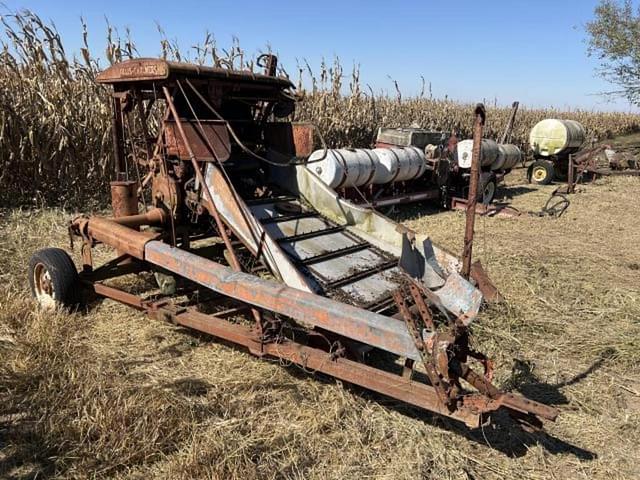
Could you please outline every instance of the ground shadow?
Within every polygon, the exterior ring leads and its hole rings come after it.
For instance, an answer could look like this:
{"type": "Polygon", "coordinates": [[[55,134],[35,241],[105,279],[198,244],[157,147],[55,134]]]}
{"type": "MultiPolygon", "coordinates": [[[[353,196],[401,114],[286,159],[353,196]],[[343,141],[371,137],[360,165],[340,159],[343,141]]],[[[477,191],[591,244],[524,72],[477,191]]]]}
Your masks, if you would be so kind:
{"type": "MultiPolygon", "coordinates": [[[[357,395],[374,401],[390,409],[415,419],[458,434],[470,441],[485,445],[510,457],[515,458],[525,456],[532,446],[539,445],[552,454],[570,454],[581,460],[595,460],[598,454],[567,442],[544,431],[531,431],[525,428],[505,411],[501,410],[493,413],[489,424],[479,429],[470,429],[460,422],[420,409],[381,394],[344,382],[345,387],[357,395]]],[[[606,359],[606,353],[585,371],[564,382],[557,384],[546,384],[533,375],[531,366],[525,362],[516,363],[515,372],[508,387],[514,386],[523,394],[531,399],[543,402],[549,405],[557,405],[569,403],[567,399],[558,389],[578,382],[600,367],[606,359]]],[[[294,365],[282,366],[293,377],[299,379],[308,378],[310,373],[294,365]]],[[[314,379],[329,384],[336,382],[336,378],[320,373],[314,373],[314,379]]],[[[201,338],[211,338],[201,333],[186,329],[185,333],[201,338]]],[[[236,350],[247,351],[242,347],[226,342],[220,342],[236,350]]],[[[195,379],[187,379],[189,384],[195,379]]]]}
{"type": "Polygon", "coordinates": [[[31,429],[34,420],[25,418],[21,420],[12,419],[0,422],[0,469],[0,478],[10,480],[30,480],[38,478],[48,478],[55,474],[55,465],[51,458],[50,452],[44,440],[31,429]]]}
{"type": "Polygon", "coordinates": [[[578,383],[603,366],[607,359],[614,352],[611,350],[605,350],[594,362],[594,363],[582,372],[564,381],[552,384],[541,381],[534,373],[534,367],[532,362],[515,359],[512,371],[511,376],[505,385],[505,389],[510,390],[517,390],[525,396],[530,399],[550,405],[562,405],[570,403],[567,398],[560,389],[578,383]]]}
{"type": "Polygon", "coordinates": [[[504,199],[502,198],[512,199],[518,196],[537,191],[537,189],[533,187],[521,186],[512,186],[508,187],[499,187],[496,192],[496,198],[504,199]]]}

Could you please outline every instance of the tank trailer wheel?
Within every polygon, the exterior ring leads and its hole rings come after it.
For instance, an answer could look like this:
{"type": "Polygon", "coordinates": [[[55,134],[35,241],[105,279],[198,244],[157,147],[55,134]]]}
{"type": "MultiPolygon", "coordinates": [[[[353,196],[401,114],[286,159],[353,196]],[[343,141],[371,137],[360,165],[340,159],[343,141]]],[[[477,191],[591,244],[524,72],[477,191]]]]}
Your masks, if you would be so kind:
{"type": "Polygon", "coordinates": [[[536,160],[529,168],[529,181],[539,185],[547,185],[551,183],[554,179],[555,175],[555,170],[552,162],[545,160],[536,160]]]}
{"type": "Polygon", "coordinates": [[[38,251],[30,258],[28,269],[29,281],[32,293],[41,308],[46,311],[52,311],[58,308],[72,309],[78,305],[80,298],[80,287],[78,274],[75,266],[71,258],[64,250],[57,248],[48,248],[38,251]]]}
{"type": "Polygon", "coordinates": [[[491,173],[481,173],[477,197],[477,201],[481,202],[486,205],[489,205],[493,200],[495,196],[497,188],[497,183],[496,179],[495,174],[491,173]]]}

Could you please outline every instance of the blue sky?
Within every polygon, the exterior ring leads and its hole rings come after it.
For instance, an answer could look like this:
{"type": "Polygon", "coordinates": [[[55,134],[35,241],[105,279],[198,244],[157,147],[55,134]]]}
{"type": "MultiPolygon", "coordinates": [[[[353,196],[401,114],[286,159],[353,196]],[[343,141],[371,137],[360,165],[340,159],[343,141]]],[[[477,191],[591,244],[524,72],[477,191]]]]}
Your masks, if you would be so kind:
{"type": "Polygon", "coordinates": [[[81,39],[80,15],[84,16],[89,26],[92,47],[104,51],[105,17],[123,33],[128,26],[142,55],[153,56],[160,52],[158,22],[170,37],[186,48],[201,40],[208,29],[222,46],[230,45],[232,35],[236,35],[246,51],[255,52],[270,43],[291,75],[296,72],[296,60],[305,58],[316,68],[323,56],[329,60],[336,54],[347,68],[355,62],[361,65],[361,79],[376,91],[394,91],[390,76],[397,80],[404,95],[419,93],[422,75],[431,83],[434,96],[466,101],[482,101],[510,104],[515,99],[529,106],[581,107],[589,109],[635,111],[625,100],[610,102],[596,94],[614,88],[596,76],[597,59],[587,57],[584,24],[591,19],[597,0],[476,1],[350,1],[326,0],[310,2],[242,0],[214,0],[209,2],[189,0],[159,0],[140,2],[132,0],[88,1],[4,0],[9,9],[27,8],[55,22],[68,50],[77,52],[81,39]]]}

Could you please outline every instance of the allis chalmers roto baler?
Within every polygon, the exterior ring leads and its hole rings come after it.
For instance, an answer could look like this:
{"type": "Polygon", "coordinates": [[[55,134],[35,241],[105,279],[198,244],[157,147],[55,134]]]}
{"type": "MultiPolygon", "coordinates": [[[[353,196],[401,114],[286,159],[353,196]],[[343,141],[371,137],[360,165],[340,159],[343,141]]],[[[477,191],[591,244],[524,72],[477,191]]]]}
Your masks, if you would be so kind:
{"type": "Polygon", "coordinates": [[[263,74],[150,59],[135,59],[116,64],[98,74],[97,81],[112,87],[115,178],[111,183],[113,217],[80,216],[71,221],[70,234],[81,247],[82,266],[79,273],[66,251],[49,247],[33,254],[28,275],[35,297],[44,308],[73,307],[89,296],[113,299],[159,319],[207,333],[261,357],[281,359],[479,428],[496,410],[505,410],[522,423],[532,427],[556,418],[558,410],[518,395],[501,391],[492,384],[492,361],[471,347],[469,328],[481,308],[486,277],[478,266],[462,276],[460,259],[365,205],[350,202],[321,180],[308,163],[315,143],[325,144],[313,125],[289,122],[297,101],[290,80],[276,75],[277,58],[264,54],[259,60],[263,74]],[[94,265],[92,250],[98,243],[114,248],[114,258],[101,266],[94,265]],[[133,294],[118,277],[138,275],[147,291],[137,285],[133,294]]]}

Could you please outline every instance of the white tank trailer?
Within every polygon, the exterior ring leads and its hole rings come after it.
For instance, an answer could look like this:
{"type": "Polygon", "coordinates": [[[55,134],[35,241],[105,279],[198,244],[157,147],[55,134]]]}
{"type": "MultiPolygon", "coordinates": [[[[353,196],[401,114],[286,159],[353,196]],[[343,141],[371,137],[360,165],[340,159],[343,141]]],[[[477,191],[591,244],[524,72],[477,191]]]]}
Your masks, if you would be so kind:
{"type": "MultiPolygon", "coordinates": [[[[481,146],[481,158],[480,156],[481,167],[492,171],[511,170],[522,158],[522,152],[517,146],[509,144],[499,144],[493,140],[483,138],[481,146]]],[[[470,169],[471,167],[473,144],[473,140],[469,139],[457,143],[455,156],[458,167],[462,169],[470,169]]]]}
{"type": "MultiPolygon", "coordinates": [[[[403,128],[399,129],[380,129],[375,149],[338,149],[316,150],[309,157],[307,167],[328,186],[355,201],[366,199],[371,206],[384,206],[430,199],[437,200],[446,205],[451,197],[466,197],[468,190],[473,141],[467,140],[459,142],[453,156],[440,158],[443,145],[425,144],[428,140],[437,139],[440,143],[447,137],[442,133],[403,128]],[[418,147],[411,143],[420,143],[418,147]]],[[[479,192],[479,199],[486,202],[492,201],[498,183],[511,168],[521,161],[522,154],[519,148],[513,145],[502,145],[485,138],[482,143],[481,172],[479,192]]]]}
{"type": "Polygon", "coordinates": [[[532,128],[529,138],[529,145],[535,160],[528,170],[528,176],[531,181],[538,184],[548,184],[556,178],[562,178],[567,172],[569,155],[578,152],[586,141],[586,133],[583,125],[576,121],[557,119],[546,119],[539,122],[532,128]]]}
{"type": "Polygon", "coordinates": [[[324,157],[324,150],[317,150],[310,155],[308,168],[321,178],[325,184],[335,189],[354,187],[365,187],[372,184],[379,185],[403,181],[415,180],[421,177],[427,168],[423,152],[415,147],[393,147],[391,148],[361,149],[329,149],[324,157]]]}

